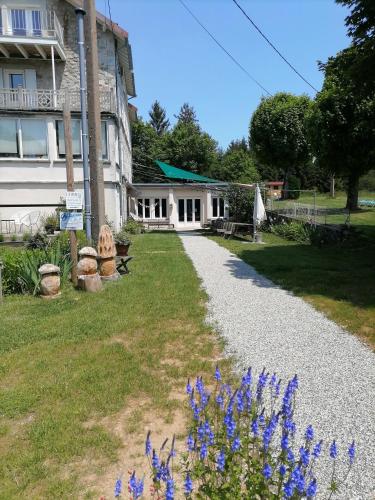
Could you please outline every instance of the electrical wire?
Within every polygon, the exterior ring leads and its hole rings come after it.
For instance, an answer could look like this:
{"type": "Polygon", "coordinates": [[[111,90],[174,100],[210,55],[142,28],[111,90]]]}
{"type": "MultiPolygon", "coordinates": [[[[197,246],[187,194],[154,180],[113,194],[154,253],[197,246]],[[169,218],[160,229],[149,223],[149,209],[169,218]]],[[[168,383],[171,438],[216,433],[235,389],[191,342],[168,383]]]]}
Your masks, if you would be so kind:
{"type": "Polygon", "coordinates": [[[270,40],[255,23],[246,12],[238,2],[237,0],[232,0],[233,2],[248,20],[258,32],[266,41],[273,49],[284,61],[301,79],[315,91],[318,92],[318,90],[296,69],[276,47],[270,40]]]}
{"type": "Polygon", "coordinates": [[[257,80],[241,65],[238,61],[215,37],[203,24],[184,2],[183,0],[178,0],[185,9],[201,27],[210,37],[226,54],[243,72],[267,94],[271,97],[271,93],[257,80]]]}

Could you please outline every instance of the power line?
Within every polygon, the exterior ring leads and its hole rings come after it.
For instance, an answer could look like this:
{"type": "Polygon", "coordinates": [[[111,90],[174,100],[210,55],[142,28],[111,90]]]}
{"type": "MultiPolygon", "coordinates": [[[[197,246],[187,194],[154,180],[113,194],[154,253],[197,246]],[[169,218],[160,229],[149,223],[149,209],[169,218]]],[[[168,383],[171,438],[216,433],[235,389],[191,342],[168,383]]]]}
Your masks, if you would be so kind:
{"type": "Polygon", "coordinates": [[[235,58],[214,36],[202,23],[197,17],[184,2],[183,0],[178,0],[186,10],[193,18],[211,38],[227,55],[242,71],[268,95],[271,96],[271,94],[266,88],[262,86],[262,84],[253,77],[235,58]]]}
{"type": "Polygon", "coordinates": [[[299,72],[281,53],[276,47],[254,22],[242,7],[236,0],[232,0],[236,6],[240,9],[243,14],[253,26],[266,41],[274,50],[284,61],[301,79],[315,91],[318,92],[318,90],[299,72]]]}

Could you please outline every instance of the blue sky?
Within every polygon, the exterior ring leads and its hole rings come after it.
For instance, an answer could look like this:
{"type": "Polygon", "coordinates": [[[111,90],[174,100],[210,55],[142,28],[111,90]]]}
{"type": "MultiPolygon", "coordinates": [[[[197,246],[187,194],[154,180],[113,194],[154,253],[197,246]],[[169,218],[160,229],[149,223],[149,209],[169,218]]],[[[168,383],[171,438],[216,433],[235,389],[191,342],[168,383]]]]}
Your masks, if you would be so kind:
{"type": "MultiPolygon", "coordinates": [[[[225,147],[233,139],[248,135],[248,126],[251,115],[259,103],[263,92],[220,50],[177,0],[110,0],[112,19],[129,32],[129,39],[132,46],[137,97],[133,101],[142,117],[147,118],[151,103],[156,99],[164,106],[171,121],[183,102],[188,102],[194,106],[201,126],[217,140],[220,146],[225,147]]],[[[322,83],[322,76],[317,67],[317,61],[326,59],[349,44],[344,23],[346,11],[332,0],[240,0],[241,5],[290,62],[319,90],[322,83]]],[[[233,55],[271,94],[280,91],[285,91],[313,96],[315,92],[301,80],[263,40],[231,0],[183,0],[201,21],[233,55]]],[[[97,0],[97,8],[108,16],[108,0],[97,0]]]]}

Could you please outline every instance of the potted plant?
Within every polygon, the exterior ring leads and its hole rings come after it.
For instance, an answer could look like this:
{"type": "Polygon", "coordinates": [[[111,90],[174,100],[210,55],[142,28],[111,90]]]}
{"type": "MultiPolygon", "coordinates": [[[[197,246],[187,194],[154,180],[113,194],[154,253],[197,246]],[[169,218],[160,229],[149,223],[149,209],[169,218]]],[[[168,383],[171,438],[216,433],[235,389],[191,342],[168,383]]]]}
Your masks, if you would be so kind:
{"type": "Polygon", "coordinates": [[[116,246],[116,251],[118,256],[127,256],[129,247],[131,245],[131,241],[128,236],[124,231],[119,231],[121,232],[116,233],[114,237],[115,242],[116,246]]]}
{"type": "Polygon", "coordinates": [[[59,223],[58,218],[56,214],[48,214],[50,215],[46,215],[43,219],[43,222],[44,228],[47,234],[54,234],[54,231],[58,229],[59,223]]]}

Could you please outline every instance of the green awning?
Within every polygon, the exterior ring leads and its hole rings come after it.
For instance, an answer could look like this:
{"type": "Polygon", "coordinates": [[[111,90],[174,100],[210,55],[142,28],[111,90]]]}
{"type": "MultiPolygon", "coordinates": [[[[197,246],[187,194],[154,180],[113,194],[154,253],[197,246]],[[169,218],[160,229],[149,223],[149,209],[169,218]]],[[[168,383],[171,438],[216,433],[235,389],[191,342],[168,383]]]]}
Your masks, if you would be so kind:
{"type": "Polygon", "coordinates": [[[192,172],[181,169],[160,161],[156,159],[156,164],[160,167],[164,174],[168,178],[191,181],[196,181],[204,183],[219,183],[220,181],[204,176],[199,175],[192,172]]]}

